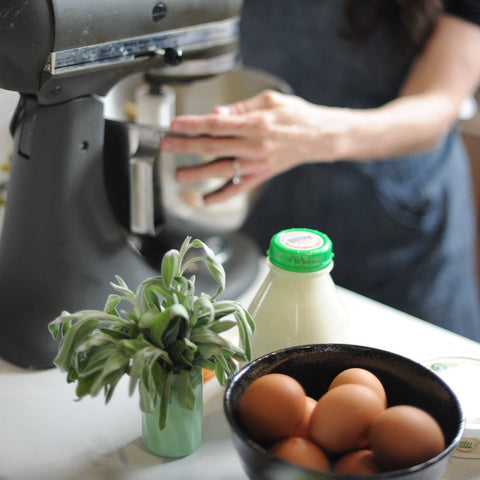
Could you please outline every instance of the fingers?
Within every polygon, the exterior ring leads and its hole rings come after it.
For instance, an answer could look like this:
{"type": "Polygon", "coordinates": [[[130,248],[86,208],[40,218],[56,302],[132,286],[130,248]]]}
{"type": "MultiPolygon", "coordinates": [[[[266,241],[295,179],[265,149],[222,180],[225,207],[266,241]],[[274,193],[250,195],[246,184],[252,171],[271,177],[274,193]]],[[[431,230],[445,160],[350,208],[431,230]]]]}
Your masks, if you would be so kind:
{"type": "Polygon", "coordinates": [[[261,184],[270,177],[263,164],[253,166],[251,163],[242,159],[241,163],[238,159],[218,159],[207,164],[195,167],[187,167],[178,169],[176,173],[176,180],[181,184],[185,184],[197,182],[214,178],[220,178],[228,181],[218,189],[203,196],[203,205],[211,205],[225,201],[243,192],[249,191],[261,184]]]}
{"type": "Polygon", "coordinates": [[[225,106],[220,106],[215,109],[215,113],[204,115],[185,115],[176,117],[172,122],[170,128],[173,134],[165,136],[160,143],[160,149],[165,152],[192,153],[217,159],[208,163],[191,167],[178,168],[175,179],[182,184],[198,182],[214,178],[218,178],[228,181],[219,189],[204,196],[204,201],[206,205],[224,201],[241,192],[253,189],[275,174],[272,159],[272,149],[278,142],[275,136],[279,129],[281,140],[284,135],[280,128],[275,129],[275,121],[278,114],[274,107],[280,104],[285,96],[277,92],[267,91],[244,101],[225,106]]]}
{"type": "Polygon", "coordinates": [[[240,115],[255,111],[273,107],[277,105],[278,101],[282,94],[274,91],[266,90],[255,96],[245,100],[228,105],[224,105],[215,107],[214,112],[224,116],[229,115],[240,115]]]}
{"type": "Polygon", "coordinates": [[[215,158],[224,157],[239,157],[237,156],[248,157],[257,156],[262,145],[260,140],[252,138],[226,137],[219,137],[201,136],[197,137],[175,136],[168,136],[163,138],[160,144],[160,150],[166,152],[193,153],[215,158]]]}
{"type": "Polygon", "coordinates": [[[263,115],[265,111],[278,105],[283,95],[277,92],[271,91],[265,91],[258,95],[249,99],[229,105],[216,107],[213,114],[199,115],[182,115],[175,118],[172,122],[170,128],[172,132],[190,135],[205,135],[221,137],[224,136],[244,136],[251,135],[259,130],[265,118],[263,115]]]}
{"type": "Polygon", "coordinates": [[[204,204],[208,206],[225,201],[243,192],[249,191],[260,185],[267,179],[265,174],[254,174],[250,175],[243,175],[242,180],[239,184],[235,184],[230,181],[217,190],[209,193],[204,196],[204,204]]]}
{"type": "MultiPolygon", "coordinates": [[[[185,115],[176,117],[170,125],[170,129],[173,133],[178,134],[192,136],[197,136],[201,135],[213,137],[247,137],[256,133],[263,118],[258,112],[253,112],[248,115],[222,115],[218,114],[194,115],[185,115]]],[[[178,136],[174,138],[182,138],[178,136]]]]}
{"type": "Polygon", "coordinates": [[[175,133],[179,133],[189,135],[207,135],[219,137],[226,136],[234,136],[241,135],[243,131],[248,129],[247,118],[238,115],[234,116],[216,114],[196,115],[185,115],[176,117],[172,122],[170,126],[170,130],[175,133]]]}
{"type": "Polygon", "coordinates": [[[210,178],[231,179],[239,175],[238,169],[242,171],[241,164],[236,160],[237,164],[241,166],[236,169],[232,159],[221,158],[205,164],[193,167],[189,167],[179,168],[176,172],[175,177],[178,182],[182,184],[187,183],[192,183],[210,179],[210,178]]]}
{"type": "Polygon", "coordinates": [[[254,175],[259,176],[268,171],[268,164],[266,160],[259,160],[253,161],[243,158],[220,158],[204,164],[196,166],[179,168],[176,172],[175,177],[176,181],[181,184],[198,182],[212,178],[218,178],[227,180],[237,178],[236,183],[242,183],[245,177],[254,175]]]}

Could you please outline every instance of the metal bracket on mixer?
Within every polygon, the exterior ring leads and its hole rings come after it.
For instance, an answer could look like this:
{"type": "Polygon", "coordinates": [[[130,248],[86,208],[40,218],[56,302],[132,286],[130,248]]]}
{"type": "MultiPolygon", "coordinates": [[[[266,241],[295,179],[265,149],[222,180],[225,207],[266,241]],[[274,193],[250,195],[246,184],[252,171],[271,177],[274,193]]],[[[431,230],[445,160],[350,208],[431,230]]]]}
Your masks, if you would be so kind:
{"type": "Polygon", "coordinates": [[[154,164],[158,150],[148,149],[141,149],[139,153],[130,159],[129,165],[130,175],[130,229],[133,233],[155,235],[154,206],[155,201],[154,196],[153,180],[154,174],[154,164]]]}
{"type": "Polygon", "coordinates": [[[184,53],[199,51],[233,42],[238,37],[240,17],[236,16],[226,20],[154,34],[125,39],[119,41],[51,52],[44,67],[44,71],[55,76],[93,68],[106,67],[116,64],[139,62],[150,56],[164,56],[169,49],[180,49],[184,53]]]}
{"type": "Polygon", "coordinates": [[[129,142],[131,147],[129,165],[130,216],[130,232],[142,235],[155,235],[156,231],[155,220],[155,206],[154,173],[155,163],[159,153],[159,144],[162,137],[165,132],[161,129],[138,124],[125,122],[124,124],[127,128],[129,137],[129,142]]]}

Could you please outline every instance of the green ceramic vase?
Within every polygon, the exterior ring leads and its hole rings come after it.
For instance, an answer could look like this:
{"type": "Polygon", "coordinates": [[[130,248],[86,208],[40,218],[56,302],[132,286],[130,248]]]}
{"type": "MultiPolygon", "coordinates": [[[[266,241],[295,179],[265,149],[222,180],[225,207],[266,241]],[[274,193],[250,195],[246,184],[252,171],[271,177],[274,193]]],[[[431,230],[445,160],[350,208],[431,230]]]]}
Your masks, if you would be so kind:
{"type": "Polygon", "coordinates": [[[145,445],[150,452],[158,456],[170,458],[177,458],[186,456],[194,452],[199,446],[201,442],[203,410],[203,383],[202,370],[199,368],[192,370],[192,385],[194,385],[195,397],[195,404],[193,410],[187,410],[181,407],[178,402],[176,384],[178,379],[174,379],[173,386],[171,403],[169,405],[165,428],[160,431],[159,424],[159,406],[160,402],[157,402],[153,413],[148,413],[142,412],[142,439],[145,445]]]}

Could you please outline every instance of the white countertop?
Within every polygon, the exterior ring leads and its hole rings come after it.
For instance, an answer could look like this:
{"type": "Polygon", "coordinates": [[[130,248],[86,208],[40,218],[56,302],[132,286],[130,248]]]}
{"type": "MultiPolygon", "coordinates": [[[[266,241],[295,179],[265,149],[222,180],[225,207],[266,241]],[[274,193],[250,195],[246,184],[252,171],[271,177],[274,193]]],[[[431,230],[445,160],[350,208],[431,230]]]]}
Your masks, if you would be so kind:
{"type": "MultiPolygon", "coordinates": [[[[174,460],[162,459],[146,452],[141,439],[141,416],[136,395],[128,397],[126,381],[120,384],[109,405],[105,405],[103,397],[91,398],[75,401],[74,386],[66,383],[65,376],[56,369],[41,371],[24,370],[0,360],[0,480],[48,480],[152,479],[184,480],[198,478],[213,480],[247,480],[233,446],[228,425],[223,413],[223,391],[214,379],[206,383],[204,393],[204,418],[202,443],[199,449],[188,457],[174,460]]],[[[439,356],[469,356],[480,358],[480,344],[451,333],[340,288],[340,293],[352,320],[352,333],[353,343],[381,348],[395,352],[421,362],[439,356]]],[[[480,480],[480,460],[452,459],[442,480],[480,480]]],[[[262,279],[263,269],[251,291],[239,299],[246,307],[262,279]]]]}

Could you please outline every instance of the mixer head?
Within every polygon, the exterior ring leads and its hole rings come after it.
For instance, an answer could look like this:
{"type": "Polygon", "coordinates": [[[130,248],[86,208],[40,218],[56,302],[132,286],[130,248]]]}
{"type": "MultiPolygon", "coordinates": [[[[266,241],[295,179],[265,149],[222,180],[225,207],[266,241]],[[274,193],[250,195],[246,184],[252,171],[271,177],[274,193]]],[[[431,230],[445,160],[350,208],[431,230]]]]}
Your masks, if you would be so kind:
{"type": "Polygon", "coordinates": [[[85,95],[105,95],[118,80],[132,73],[154,69],[156,75],[166,82],[188,81],[225,72],[231,69],[238,61],[238,26],[242,0],[99,0],[37,0],[20,4],[17,0],[2,0],[2,14],[0,18],[0,88],[35,95],[42,105],[54,104],[85,95]]]}

